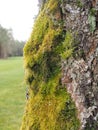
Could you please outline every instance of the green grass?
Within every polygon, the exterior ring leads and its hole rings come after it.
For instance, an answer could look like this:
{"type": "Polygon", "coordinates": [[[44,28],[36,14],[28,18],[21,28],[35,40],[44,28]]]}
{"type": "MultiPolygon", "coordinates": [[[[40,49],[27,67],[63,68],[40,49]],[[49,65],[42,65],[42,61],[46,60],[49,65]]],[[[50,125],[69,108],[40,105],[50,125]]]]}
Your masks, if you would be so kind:
{"type": "Polygon", "coordinates": [[[22,57],[17,57],[13,58],[10,58],[6,60],[0,60],[0,130],[19,130],[22,120],[22,116],[24,111],[25,101],[25,85],[23,81],[24,77],[23,65],[23,61],[22,57]]]}

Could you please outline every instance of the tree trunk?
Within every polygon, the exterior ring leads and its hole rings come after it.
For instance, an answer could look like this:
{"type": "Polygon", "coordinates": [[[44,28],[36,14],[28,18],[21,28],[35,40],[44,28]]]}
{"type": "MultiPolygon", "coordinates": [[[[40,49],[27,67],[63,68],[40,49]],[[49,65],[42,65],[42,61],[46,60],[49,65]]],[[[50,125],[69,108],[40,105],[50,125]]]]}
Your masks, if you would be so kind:
{"type": "Polygon", "coordinates": [[[97,1],[91,0],[86,1],[82,0],[64,0],[60,1],[54,0],[48,0],[43,8],[40,12],[33,31],[31,37],[30,41],[28,41],[24,49],[25,62],[26,80],[28,84],[29,88],[29,97],[27,101],[26,110],[22,124],[21,130],[82,130],[98,130],[98,26],[97,13],[98,15],[97,8],[97,1]]]}

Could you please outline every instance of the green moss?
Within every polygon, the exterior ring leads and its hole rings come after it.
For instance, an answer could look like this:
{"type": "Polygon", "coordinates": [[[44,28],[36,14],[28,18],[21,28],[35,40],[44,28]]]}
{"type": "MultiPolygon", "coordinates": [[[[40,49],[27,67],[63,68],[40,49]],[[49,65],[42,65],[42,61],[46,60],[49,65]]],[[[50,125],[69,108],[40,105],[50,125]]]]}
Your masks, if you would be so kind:
{"type": "Polygon", "coordinates": [[[54,26],[53,22],[46,12],[47,12],[46,9],[50,9],[54,14],[53,10],[57,10],[58,5],[58,1],[54,0],[49,0],[46,4],[43,9],[40,13],[35,23],[35,24],[31,37],[25,46],[24,51],[24,57],[25,77],[26,81],[29,86],[29,90],[30,96],[28,101],[26,105],[26,109],[23,120],[21,128],[21,130],[69,130],[73,129],[74,130],[78,130],[79,126],[79,122],[77,118],[77,112],[74,104],[70,96],[67,92],[64,86],[62,86],[61,81],[61,62],[62,56],[60,55],[64,55],[64,58],[67,58],[71,56],[73,51],[69,54],[69,51],[73,50],[73,38],[71,33],[67,31],[67,35],[62,29],[62,26],[54,26]]]}
{"type": "Polygon", "coordinates": [[[83,2],[82,4],[81,0],[77,0],[76,3],[77,1],[77,6],[81,8],[83,7],[83,2]]]}
{"type": "MultiPolygon", "coordinates": [[[[72,56],[73,56],[74,48],[75,48],[74,45],[75,47],[74,40],[74,39],[71,32],[67,32],[65,36],[63,37],[65,37],[63,42],[62,43],[60,47],[59,45],[56,49],[56,51],[60,54],[61,58],[66,59],[72,56]]],[[[63,34],[62,33],[62,35],[63,35],[63,34]]]]}
{"type": "Polygon", "coordinates": [[[96,27],[96,20],[95,15],[96,11],[95,8],[92,8],[89,13],[88,18],[89,23],[90,27],[90,31],[93,33],[96,27]]]}
{"type": "Polygon", "coordinates": [[[60,8],[60,0],[55,1],[57,0],[49,0],[48,5],[47,7],[50,13],[55,14],[57,11],[58,13],[58,9],[60,8]]]}
{"type": "Polygon", "coordinates": [[[26,130],[27,129],[26,127],[29,126],[30,126],[29,130],[37,130],[35,129],[42,130],[71,130],[69,129],[78,130],[79,128],[79,122],[77,118],[76,120],[76,112],[77,114],[74,103],[72,101],[70,96],[67,92],[65,88],[62,88],[62,87],[59,81],[60,75],[57,75],[56,77],[50,80],[47,84],[47,87],[45,83],[43,83],[39,86],[41,87],[39,93],[35,96],[32,94],[31,93],[32,98],[30,98],[30,99],[27,106],[26,111],[27,115],[26,113],[24,117],[25,119],[25,123],[24,121],[23,127],[25,124],[25,127],[24,129],[22,126],[22,130],[26,130]],[[44,89],[43,87],[44,85],[44,89]],[[26,123],[27,121],[27,125],[26,123]],[[30,129],[31,127],[32,129],[30,129]]]}
{"type": "Polygon", "coordinates": [[[91,15],[95,15],[96,13],[96,9],[95,8],[91,8],[90,11],[89,15],[90,14],[91,15]]]}

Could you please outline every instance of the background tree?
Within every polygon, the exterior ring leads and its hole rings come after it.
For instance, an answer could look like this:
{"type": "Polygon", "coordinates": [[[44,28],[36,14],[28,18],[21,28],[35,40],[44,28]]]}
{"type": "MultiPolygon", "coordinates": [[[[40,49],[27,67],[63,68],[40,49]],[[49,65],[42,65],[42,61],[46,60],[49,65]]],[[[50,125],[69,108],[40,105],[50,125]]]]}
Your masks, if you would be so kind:
{"type": "Polygon", "coordinates": [[[8,29],[4,28],[0,25],[0,58],[6,58],[10,56],[22,56],[23,54],[23,49],[25,42],[26,41],[21,41],[15,40],[13,36],[12,29],[8,29]]]}
{"type": "Polygon", "coordinates": [[[6,58],[9,52],[8,46],[10,41],[10,36],[9,38],[8,30],[4,28],[0,25],[0,58],[6,58]]]}

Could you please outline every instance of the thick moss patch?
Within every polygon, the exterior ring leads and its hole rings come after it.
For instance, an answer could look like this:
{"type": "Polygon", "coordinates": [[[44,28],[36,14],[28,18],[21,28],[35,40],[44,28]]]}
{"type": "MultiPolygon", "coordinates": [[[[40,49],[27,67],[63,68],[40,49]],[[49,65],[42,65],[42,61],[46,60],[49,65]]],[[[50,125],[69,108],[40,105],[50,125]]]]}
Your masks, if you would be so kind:
{"type": "Polygon", "coordinates": [[[72,41],[72,34],[68,32],[67,35],[63,30],[62,25],[58,24],[55,25],[54,21],[53,23],[53,18],[47,13],[48,11],[52,13],[53,11],[53,16],[59,19],[55,19],[57,20],[61,19],[61,17],[57,17],[57,14],[61,15],[60,14],[60,1],[53,0],[49,0],[44,6],[44,7],[39,14],[38,18],[36,20],[34,28],[30,38],[26,45],[24,49],[25,71],[25,78],[27,83],[29,87],[29,99],[27,102],[26,109],[23,120],[21,128],[21,130],[74,130],[78,130],[79,128],[79,122],[77,118],[77,112],[74,104],[70,96],[67,92],[64,86],[62,86],[61,79],[61,61],[63,55],[63,58],[68,58],[72,55],[73,51],[72,41]]]}

